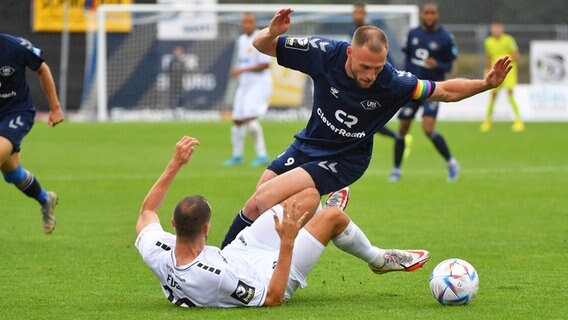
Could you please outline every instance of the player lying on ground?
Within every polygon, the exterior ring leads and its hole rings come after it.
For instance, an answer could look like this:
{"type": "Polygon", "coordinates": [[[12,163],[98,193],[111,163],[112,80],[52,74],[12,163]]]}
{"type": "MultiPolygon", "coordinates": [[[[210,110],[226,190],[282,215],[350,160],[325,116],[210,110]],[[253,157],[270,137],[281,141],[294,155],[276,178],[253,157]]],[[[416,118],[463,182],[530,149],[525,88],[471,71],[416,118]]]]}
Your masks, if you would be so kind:
{"type": "Polygon", "coordinates": [[[52,127],[63,121],[64,117],[59,103],[53,78],[48,66],[40,56],[41,50],[33,46],[28,40],[6,34],[0,34],[0,73],[1,77],[0,90],[0,170],[6,182],[13,184],[26,195],[36,200],[41,206],[41,210],[44,232],[48,234],[54,230],[56,222],[54,212],[57,201],[57,195],[53,192],[48,192],[42,188],[39,182],[31,172],[23,168],[21,164],[20,147],[23,139],[33,127],[36,110],[32,100],[29,87],[26,81],[26,67],[37,72],[44,92],[48,100],[50,107],[48,125],[52,127]]]}
{"type": "Polygon", "coordinates": [[[319,202],[319,193],[313,188],[304,190],[290,199],[282,206],[276,205],[249,227],[244,229],[233,242],[223,249],[206,245],[211,223],[211,207],[204,197],[197,195],[185,197],[177,205],[173,214],[172,225],[176,231],[174,235],[163,230],[157,213],[162,205],[170,185],[179,171],[189,160],[199,142],[192,137],[183,137],[176,145],[175,153],[165,170],[151,189],[144,200],[136,226],[137,239],[135,244],[148,267],[155,273],[168,300],[176,305],[187,307],[277,306],[289,299],[297,288],[306,286],[306,277],[317,261],[330,239],[339,248],[367,262],[371,270],[379,274],[394,271],[412,271],[424,265],[429,259],[429,252],[422,250],[384,250],[373,246],[362,231],[341,209],[333,207],[325,208],[310,219],[319,202]]]}
{"type": "Polygon", "coordinates": [[[502,58],[496,61],[484,80],[454,79],[438,82],[419,79],[411,73],[397,70],[387,61],[388,41],[384,32],[375,26],[364,26],[357,29],[351,43],[316,37],[295,38],[282,35],[289,29],[292,10],[288,8],[277,11],[269,26],[258,33],[253,43],[260,52],[276,57],[280,65],[306,73],[312,78],[314,85],[313,109],[306,128],[295,135],[295,142],[270,164],[259,180],[256,191],[235,218],[223,242],[223,246],[231,242],[239,231],[249,225],[268,209],[307,188],[315,188],[322,195],[330,193],[352,184],[362,176],[369,165],[372,153],[374,133],[388,122],[402,106],[412,100],[457,101],[498,86],[510,70],[510,57],[502,58]]]}

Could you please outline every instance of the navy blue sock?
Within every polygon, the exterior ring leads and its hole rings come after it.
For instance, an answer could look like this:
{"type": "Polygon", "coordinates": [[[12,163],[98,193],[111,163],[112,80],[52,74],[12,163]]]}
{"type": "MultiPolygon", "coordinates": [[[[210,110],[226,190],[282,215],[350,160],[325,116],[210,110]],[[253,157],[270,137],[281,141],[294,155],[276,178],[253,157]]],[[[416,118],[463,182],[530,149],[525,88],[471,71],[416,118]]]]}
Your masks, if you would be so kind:
{"type": "Polygon", "coordinates": [[[394,164],[395,168],[399,169],[401,165],[405,148],[405,142],[404,137],[399,136],[395,139],[394,158],[394,164]]]}
{"type": "Polygon", "coordinates": [[[221,245],[221,249],[222,249],[232,242],[236,237],[238,233],[246,227],[250,226],[254,222],[249,219],[243,214],[243,210],[240,210],[233,221],[221,245]]]}
{"type": "Polygon", "coordinates": [[[446,161],[449,161],[452,157],[448,146],[443,136],[437,132],[435,130],[429,137],[432,142],[439,153],[443,156],[446,161]]]}
{"type": "Polygon", "coordinates": [[[398,136],[398,134],[394,131],[387,127],[382,127],[376,132],[382,135],[390,137],[394,139],[396,139],[398,136]]]}
{"type": "Polygon", "coordinates": [[[47,193],[41,186],[38,181],[32,173],[23,169],[21,165],[13,171],[7,172],[3,172],[3,175],[6,182],[14,184],[21,191],[28,196],[37,200],[41,204],[47,203],[47,193]]]}

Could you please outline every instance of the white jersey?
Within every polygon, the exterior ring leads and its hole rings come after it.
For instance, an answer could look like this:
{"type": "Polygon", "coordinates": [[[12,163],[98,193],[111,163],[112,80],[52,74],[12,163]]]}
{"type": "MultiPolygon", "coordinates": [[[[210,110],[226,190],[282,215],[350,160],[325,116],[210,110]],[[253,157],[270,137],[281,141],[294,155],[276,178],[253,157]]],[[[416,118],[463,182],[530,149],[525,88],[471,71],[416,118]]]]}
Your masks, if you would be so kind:
{"type": "Polygon", "coordinates": [[[258,267],[250,265],[245,259],[227,256],[217,247],[205,246],[203,251],[188,265],[178,266],[174,255],[175,241],[175,235],[164,231],[159,223],[154,223],[145,227],[140,233],[135,244],[145,262],[155,274],[160,282],[165,296],[171,302],[182,307],[215,307],[262,306],[266,297],[269,276],[268,272],[258,272],[258,267]]]}
{"type": "MultiPolygon", "coordinates": [[[[255,30],[250,36],[243,34],[238,38],[237,47],[238,45],[238,58],[237,67],[240,68],[254,67],[260,64],[270,64],[273,58],[260,52],[254,47],[252,43],[259,30],[255,30]]],[[[269,83],[271,88],[272,81],[269,68],[258,72],[244,72],[239,77],[239,85],[252,85],[260,83],[269,83]]]]}

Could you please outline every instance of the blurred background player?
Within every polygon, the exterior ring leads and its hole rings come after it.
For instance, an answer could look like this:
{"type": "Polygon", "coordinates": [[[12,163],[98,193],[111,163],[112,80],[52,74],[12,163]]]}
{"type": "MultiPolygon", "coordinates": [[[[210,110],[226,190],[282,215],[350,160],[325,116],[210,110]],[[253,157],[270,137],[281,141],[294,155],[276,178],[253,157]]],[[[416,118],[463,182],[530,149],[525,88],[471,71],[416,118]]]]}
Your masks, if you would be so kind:
{"type": "MultiPolygon", "coordinates": [[[[355,3],[353,6],[352,17],[353,25],[349,33],[349,38],[352,39],[353,35],[358,28],[367,24],[367,18],[366,5],[363,3],[355,3]]],[[[378,129],[377,133],[395,139],[399,136],[396,132],[385,126],[379,129],[378,129]]],[[[412,138],[409,134],[406,139],[409,144],[412,143],[412,138]]],[[[405,155],[405,156],[409,156],[409,149],[405,155]]]]}
{"type": "Polygon", "coordinates": [[[185,63],[183,59],[183,48],[179,47],[175,47],[172,53],[172,58],[170,62],[168,67],[169,83],[170,103],[169,108],[183,107],[182,95],[183,97],[183,76],[185,72],[185,63]]]}
{"type": "Polygon", "coordinates": [[[502,85],[492,90],[487,112],[486,118],[482,123],[480,129],[483,132],[487,132],[491,129],[491,125],[494,107],[497,95],[501,88],[506,88],[509,101],[514,112],[515,116],[515,121],[512,126],[513,132],[520,132],[524,130],[524,124],[519,111],[518,105],[513,94],[513,90],[517,83],[517,66],[516,62],[520,56],[520,53],[516,41],[511,35],[504,33],[504,26],[500,23],[491,23],[491,35],[485,39],[485,50],[487,58],[487,71],[493,62],[502,57],[507,55],[511,57],[513,62],[513,68],[505,80],[502,85]]]}
{"type": "Polygon", "coordinates": [[[31,172],[23,168],[21,164],[20,151],[21,142],[33,126],[36,110],[32,100],[29,87],[26,81],[26,67],[37,72],[43,89],[47,97],[50,107],[48,125],[52,127],[63,121],[63,114],[59,103],[53,78],[48,66],[40,56],[41,50],[34,47],[28,40],[0,33],[0,169],[6,182],[13,184],[26,195],[37,200],[41,207],[44,232],[49,234],[54,230],[56,222],[54,212],[57,201],[57,195],[53,192],[49,192],[42,188],[39,182],[31,172]]]}
{"type": "MultiPolygon", "coordinates": [[[[404,49],[406,56],[406,70],[420,78],[436,81],[445,81],[446,74],[451,71],[453,62],[457,57],[457,49],[453,37],[444,27],[439,24],[439,9],[436,3],[429,2],[422,5],[420,10],[421,26],[409,31],[406,47],[404,49]]],[[[459,164],[452,156],[444,137],[435,129],[436,119],[439,103],[438,101],[425,101],[411,101],[402,108],[398,116],[400,121],[399,136],[396,140],[394,151],[394,169],[389,178],[391,182],[399,181],[401,177],[401,168],[405,147],[405,142],[402,138],[408,133],[412,120],[415,116],[420,106],[424,107],[422,123],[424,132],[447,163],[449,181],[457,181],[459,172],[459,164]]]]}
{"type": "Polygon", "coordinates": [[[263,130],[257,118],[265,114],[268,108],[269,101],[272,91],[272,81],[269,68],[272,58],[259,52],[251,43],[258,32],[256,18],[253,13],[245,13],[242,18],[241,26],[243,33],[238,39],[237,47],[238,57],[237,67],[231,71],[230,76],[238,79],[239,84],[235,95],[232,114],[233,122],[231,133],[233,153],[231,158],[224,163],[225,167],[243,164],[244,142],[245,136],[248,131],[253,141],[257,157],[249,164],[253,167],[268,164],[268,158],[264,139],[263,130]]]}

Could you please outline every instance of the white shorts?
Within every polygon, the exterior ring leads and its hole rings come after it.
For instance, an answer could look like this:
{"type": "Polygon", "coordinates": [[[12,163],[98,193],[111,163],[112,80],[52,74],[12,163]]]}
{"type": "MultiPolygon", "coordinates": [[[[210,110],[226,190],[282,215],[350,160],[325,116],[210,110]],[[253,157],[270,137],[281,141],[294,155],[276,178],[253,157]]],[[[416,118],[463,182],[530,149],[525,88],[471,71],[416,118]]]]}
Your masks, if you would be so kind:
{"type": "MultiPolygon", "coordinates": [[[[282,222],[283,209],[279,204],[272,208],[260,216],[251,226],[246,228],[239,233],[233,242],[222,250],[227,255],[236,255],[242,258],[245,257],[250,264],[255,266],[255,269],[268,280],[271,278],[275,264],[278,258],[280,239],[275,229],[273,217],[276,213],[282,222]]],[[[315,265],[322,253],[325,247],[303,228],[302,228],[297,236],[293,250],[291,271],[285,295],[286,301],[290,298],[295,290],[299,287],[303,289],[307,286],[306,277],[315,265]]]]}
{"type": "Polygon", "coordinates": [[[237,88],[234,100],[232,116],[233,120],[244,120],[248,118],[255,118],[266,114],[269,104],[269,100],[272,93],[272,83],[268,81],[269,82],[262,82],[258,83],[241,85],[237,88]]]}

